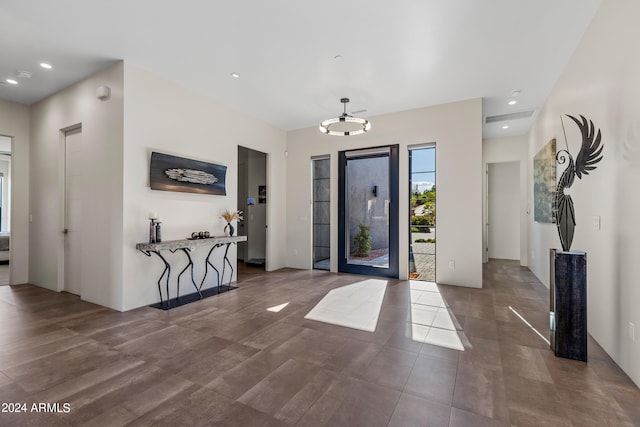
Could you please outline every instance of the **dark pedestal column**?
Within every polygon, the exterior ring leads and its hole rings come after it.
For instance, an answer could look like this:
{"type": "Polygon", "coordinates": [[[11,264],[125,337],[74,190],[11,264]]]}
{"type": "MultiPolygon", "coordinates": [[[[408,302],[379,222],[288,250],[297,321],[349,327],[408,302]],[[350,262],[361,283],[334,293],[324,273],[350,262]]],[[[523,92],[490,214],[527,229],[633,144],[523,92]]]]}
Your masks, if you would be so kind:
{"type": "Polygon", "coordinates": [[[561,251],[550,249],[550,294],[551,348],[556,356],[587,362],[587,266],[586,253],[577,251],[561,251]]]}

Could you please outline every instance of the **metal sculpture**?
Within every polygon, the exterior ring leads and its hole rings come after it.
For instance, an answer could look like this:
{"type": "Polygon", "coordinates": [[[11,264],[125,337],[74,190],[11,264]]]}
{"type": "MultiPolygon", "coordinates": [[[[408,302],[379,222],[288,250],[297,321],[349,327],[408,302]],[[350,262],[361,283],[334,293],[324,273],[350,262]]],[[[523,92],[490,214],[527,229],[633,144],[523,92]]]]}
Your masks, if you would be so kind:
{"type": "Polygon", "coordinates": [[[576,123],[582,134],[582,145],[575,161],[567,149],[558,151],[556,158],[557,163],[561,165],[565,163],[568,157],[569,162],[562,174],[556,187],[555,204],[557,227],[563,250],[568,251],[570,250],[574,234],[574,229],[576,224],[574,206],[571,196],[564,193],[565,189],[571,187],[576,176],[580,179],[596,168],[596,164],[602,160],[602,154],[601,133],[599,129],[595,133],[595,128],[593,122],[580,115],[581,121],[572,115],[566,115],[576,123]]]}

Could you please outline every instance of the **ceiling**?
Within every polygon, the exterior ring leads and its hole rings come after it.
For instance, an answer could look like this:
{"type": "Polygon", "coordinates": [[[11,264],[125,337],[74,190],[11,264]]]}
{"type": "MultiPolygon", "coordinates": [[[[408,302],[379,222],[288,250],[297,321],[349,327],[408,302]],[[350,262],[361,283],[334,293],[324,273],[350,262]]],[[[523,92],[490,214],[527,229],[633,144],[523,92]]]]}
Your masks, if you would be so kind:
{"type": "MultiPolygon", "coordinates": [[[[303,129],[342,112],[341,97],[350,97],[349,111],[367,110],[354,115],[370,118],[381,114],[481,97],[485,116],[540,109],[598,8],[602,0],[364,0],[325,0],[314,4],[301,0],[237,1],[185,0],[179,2],[150,0],[58,0],[0,0],[0,98],[27,104],[33,103],[120,60],[128,61],[284,130],[303,129]],[[31,72],[31,78],[15,77],[21,70],[31,72]],[[47,71],[38,65],[45,60],[54,67],[47,71]],[[7,78],[18,81],[17,86],[5,82],[7,78]]],[[[484,138],[525,134],[536,116],[529,118],[483,125],[484,138]]]]}

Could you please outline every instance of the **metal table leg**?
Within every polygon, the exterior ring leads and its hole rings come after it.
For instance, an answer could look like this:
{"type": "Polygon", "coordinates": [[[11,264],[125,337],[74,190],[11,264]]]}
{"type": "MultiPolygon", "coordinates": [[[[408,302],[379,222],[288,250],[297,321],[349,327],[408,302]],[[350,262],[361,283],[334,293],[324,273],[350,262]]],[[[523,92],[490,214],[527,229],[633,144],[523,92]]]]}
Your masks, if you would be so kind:
{"type": "Polygon", "coordinates": [[[166,272],[166,301],[167,309],[170,308],[170,298],[169,289],[170,273],[171,269],[169,264],[159,251],[141,251],[146,255],[150,257],[151,253],[155,253],[164,263],[165,267],[158,281],[158,288],[160,296],[160,304],[164,309],[164,301],[162,297],[162,293],[161,286],[162,279],[166,272]]]}
{"type": "Polygon", "coordinates": [[[218,284],[218,292],[220,289],[220,274],[219,272],[211,262],[210,259],[211,253],[212,255],[213,250],[222,245],[213,245],[208,254],[206,258],[205,265],[205,273],[203,277],[202,281],[200,285],[199,290],[201,290],[203,285],[204,285],[205,281],[208,271],[208,267],[210,266],[216,271],[218,284]]]}
{"type": "Polygon", "coordinates": [[[228,253],[231,243],[226,243],[226,247],[223,259],[223,268],[221,284],[219,285],[222,285],[224,281],[224,278],[226,266],[228,264],[231,270],[231,274],[229,278],[229,282],[227,286],[229,291],[231,284],[234,270],[232,265],[229,259],[228,258],[228,253]]]}
{"type": "MultiPolygon", "coordinates": [[[[188,259],[188,263],[181,272],[177,275],[177,298],[179,299],[180,295],[179,291],[180,281],[181,275],[191,266],[191,279],[194,287],[200,298],[204,298],[195,282],[194,275],[194,264],[190,255],[190,248],[179,248],[184,252],[188,259]]],[[[176,251],[171,251],[174,252],[176,251]]]]}

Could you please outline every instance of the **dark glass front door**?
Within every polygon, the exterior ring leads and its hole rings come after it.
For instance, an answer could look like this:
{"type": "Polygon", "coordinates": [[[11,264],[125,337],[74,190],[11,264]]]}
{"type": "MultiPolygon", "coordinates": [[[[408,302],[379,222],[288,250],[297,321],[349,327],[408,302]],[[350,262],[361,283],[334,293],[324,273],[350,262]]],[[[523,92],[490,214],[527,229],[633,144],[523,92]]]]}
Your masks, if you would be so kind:
{"type": "Polygon", "coordinates": [[[339,260],[339,271],[353,273],[398,278],[398,145],[361,150],[345,151],[339,153],[339,260]]]}

